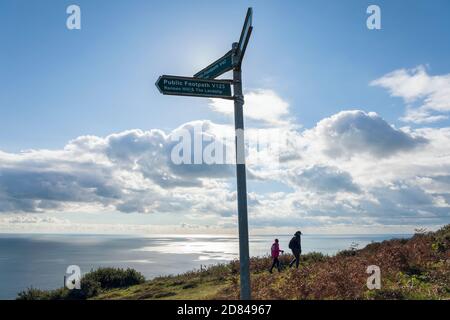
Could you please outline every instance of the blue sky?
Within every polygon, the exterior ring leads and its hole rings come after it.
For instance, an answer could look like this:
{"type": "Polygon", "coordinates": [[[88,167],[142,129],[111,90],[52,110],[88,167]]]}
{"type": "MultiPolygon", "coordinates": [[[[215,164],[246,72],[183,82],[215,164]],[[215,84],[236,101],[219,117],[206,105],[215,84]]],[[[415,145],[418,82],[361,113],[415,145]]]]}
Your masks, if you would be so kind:
{"type": "MultiPolygon", "coordinates": [[[[245,92],[271,92],[289,106],[290,125],[313,130],[320,121],[346,110],[358,110],[375,113],[395,128],[408,127],[413,138],[425,129],[436,130],[449,127],[449,119],[430,122],[402,121],[407,108],[419,108],[425,98],[446,97],[447,83],[435,78],[436,88],[416,93],[405,92],[397,82],[387,81],[385,77],[395,70],[406,70],[411,79],[420,66],[426,78],[450,75],[449,2],[444,0],[424,1],[213,1],[33,1],[3,0],[0,5],[0,129],[0,150],[9,155],[17,155],[22,150],[62,150],[70,140],[87,135],[102,137],[132,129],[150,130],[159,129],[167,133],[191,121],[205,120],[226,125],[232,125],[232,118],[212,107],[209,99],[162,96],[153,84],[161,73],[190,76],[229,50],[232,42],[238,39],[247,7],[253,7],[255,27],[244,63],[244,88],[245,92]],[[75,3],[81,7],[82,30],[67,30],[66,25],[66,7],[75,3]],[[382,30],[367,30],[367,7],[371,4],[379,5],[382,13],[382,30]],[[378,79],[385,79],[375,84],[371,83],[378,79]]],[[[122,213],[109,209],[110,215],[106,218],[68,210],[58,214],[50,210],[43,210],[48,216],[68,218],[71,222],[112,221],[124,223],[137,220],[152,224],[157,220],[172,223],[179,220],[174,209],[167,215],[158,211],[149,216],[122,213]]],[[[289,192],[293,187],[281,179],[277,181],[249,181],[249,190],[256,192],[289,192]]],[[[444,207],[440,207],[436,224],[450,221],[444,207]]],[[[442,159],[442,172],[430,174],[429,178],[445,176],[447,159],[442,159]]],[[[323,160],[319,166],[328,165],[344,170],[345,166],[323,160]]],[[[445,116],[449,110],[436,105],[431,110],[445,116]]],[[[422,191],[442,197],[441,192],[433,191],[422,185],[422,191]]],[[[4,209],[5,214],[16,217],[15,209],[4,209]]],[[[348,171],[355,180],[361,179],[362,175],[348,171]]],[[[257,123],[250,117],[247,124],[257,127],[257,123]]],[[[233,179],[229,179],[228,190],[233,191],[233,179]]],[[[317,164],[308,163],[302,172],[317,164]]],[[[411,172],[409,179],[417,179],[417,174],[411,172]]],[[[435,133],[426,132],[428,139],[435,133]]],[[[195,224],[192,217],[185,220],[195,224]]],[[[36,214],[23,211],[22,215],[36,214]]]]}
{"type": "Polygon", "coordinates": [[[65,28],[66,8],[72,1],[2,1],[0,13],[2,46],[2,71],[0,77],[1,103],[0,126],[5,129],[0,145],[3,150],[14,151],[30,148],[60,148],[70,139],[83,134],[103,135],[131,128],[172,128],[192,119],[213,119],[215,115],[208,111],[207,101],[191,98],[163,97],[152,85],[160,74],[191,75],[227,51],[233,41],[237,41],[246,8],[253,5],[255,30],[244,66],[245,88],[272,88],[294,106],[293,111],[299,122],[307,127],[343,108],[363,108],[376,111],[394,124],[403,111],[402,102],[391,98],[382,90],[367,86],[370,81],[398,68],[411,68],[421,64],[429,64],[431,74],[450,73],[450,43],[446,40],[450,27],[448,12],[450,5],[447,1],[433,1],[432,6],[425,1],[377,1],[382,9],[382,31],[371,31],[366,28],[366,9],[371,1],[268,1],[264,2],[240,1],[215,2],[207,1],[77,1],[82,10],[82,31],[70,31],[65,28]]]}

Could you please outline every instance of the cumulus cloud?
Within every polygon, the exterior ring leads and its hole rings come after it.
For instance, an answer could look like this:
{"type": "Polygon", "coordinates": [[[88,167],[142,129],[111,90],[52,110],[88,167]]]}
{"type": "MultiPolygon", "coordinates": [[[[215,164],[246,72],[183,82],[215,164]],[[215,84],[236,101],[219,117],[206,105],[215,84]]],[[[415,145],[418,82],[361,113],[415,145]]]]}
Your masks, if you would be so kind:
{"type": "Polygon", "coordinates": [[[194,189],[206,188],[218,195],[225,193],[215,190],[219,187],[206,179],[218,179],[230,177],[234,173],[231,165],[193,165],[185,164],[175,165],[171,158],[171,150],[175,142],[171,137],[179,130],[192,128],[198,125],[204,128],[203,134],[211,134],[210,123],[206,121],[187,124],[167,134],[160,130],[130,130],[104,137],[84,136],[70,141],[63,150],[33,150],[16,154],[0,153],[0,212],[41,212],[50,210],[77,209],[93,206],[126,212],[158,212],[179,211],[185,208],[201,208],[195,202],[204,195],[194,189]],[[178,190],[184,188],[193,188],[192,196],[178,190]]]}
{"type": "MultiPolygon", "coordinates": [[[[259,191],[248,193],[249,221],[255,227],[299,225],[313,228],[357,225],[361,226],[382,225],[399,226],[423,224],[436,225],[449,221],[450,195],[450,128],[395,128],[376,113],[359,110],[342,111],[323,119],[310,129],[300,130],[289,117],[288,104],[271,91],[257,91],[246,103],[246,114],[263,126],[246,130],[248,137],[257,136],[262,145],[280,134],[287,140],[275,151],[250,143],[247,149],[249,187],[259,191]],[[259,104],[269,103],[275,106],[274,110],[256,111],[259,104]],[[259,161],[252,161],[259,154],[259,161]]],[[[186,123],[169,132],[157,129],[147,130],[128,130],[103,137],[93,136],[81,136],[71,141],[61,150],[33,150],[17,153],[0,152],[0,213],[9,214],[71,212],[105,212],[179,214],[186,218],[185,227],[208,219],[223,228],[236,226],[235,168],[233,164],[201,164],[174,163],[172,156],[180,142],[179,137],[187,133],[192,143],[187,153],[177,151],[179,157],[195,163],[195,150],[202,154],[213,143],[234,158],[234,131],[232,126],[204,120],[186,123]]],[[[9,219],[3,223],[5,229],[13,225],[50,224],[52,221],[9,219]]],[[[219,105],[215,105],[220,113],[227,113],[219,105]]]]}
{"type": "Polygon", "coordinates": [[[295,169],[289,172],[288,176],[293,185],[303,187],[306,189],[321,193],[323,192],[327,193],[330,192],[334,193],[339,192],[344,192],[359,193],[359,187],[354,183],[350,174],[335,167],[330,167],[317,165],[306,169],[295,169]]]}
{"type": "Polygon", "coordinates": [[[316,126],[298,133],[292,132],[290,138],[292,147],[287,161],[281,161],[278,167],[273,170],[264,169],[264,173],[260,176],[270,181],[282,181],[294,189],[293,191],[278,193],[274,196],[263,195],[250,211],[254,213],[253,221],[269,226],[273,219],[269,218],[276,212],[284,212],[281,217],[277,216],[277,225],[299,224],[314,227],[353,225],[372,226],[438,225],[450,221],[450,195],[445,176],[450,172],[450,133],[448,128],[435,129],[429,128],[416,129],[406,128],[398,129],[388,123],[375,113],[358,110],[350,110],[340,112],[318,122],[316,126]]]}
{"type": "Polygon", "coordinates": [[[50,167],[43,169],[34,169],[25,167],[5,168],[1,170],[0,179],[0,201],[0,211],[13,211],[17,210],[33,212],[38,210],[53,209],[57,208],[59,202],[80,202],[89,203],[96,202],[103,203],[109,199],[116,199],[120,198],[122,194],[122,190],[116,185],[109,180],[109,174],[100,168],[95,168],[91,167],[91,170],[78,164],[78,168],[73,168],[75,172],[62,172],[50,167]]]}
{"type": "Polygon", "coordinates": [[[448,118],[448,112],[450,112],[450,74],[431,76],[423,65],[412,69],[399,69],[387,74],[382,77],[371,82],[371,86],[379,86],[388,90],[392,96],[402,98],[408,106],[407,113],[402,119],[407,122],[424,123],[434,122],[448,118]]]}
{"type": "Polygon", "coordinates": [[[353,110],[349,111],[343,111],[328,118],[321,120],[313,129],[306,132],[305,134],[307,138],[315,143],[320,145],[322,151],[331,157],[350,157],[356,154],[366,153],[378,157],[387,157],[403,151],[409,151],[425,144],[427,140],[422,137],[416,137],[407,132],[397,129],[390,125],[378,115],[373,112],[366,113],[360,110],[353,110]]]}

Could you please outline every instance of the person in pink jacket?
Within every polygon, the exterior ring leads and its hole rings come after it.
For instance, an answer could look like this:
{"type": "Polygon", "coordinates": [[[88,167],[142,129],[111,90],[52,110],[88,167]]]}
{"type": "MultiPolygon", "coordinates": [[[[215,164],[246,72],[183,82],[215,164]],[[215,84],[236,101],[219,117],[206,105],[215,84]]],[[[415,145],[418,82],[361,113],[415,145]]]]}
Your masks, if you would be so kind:
{"type": "Polygon", "coordinates": [[[270,267],[269,271],[271,274],[273,269],[276,265],[278,272],[281,272],[281,268],[279,259],[280,252],[283,253],[285,252],[279,248],[279,240],[277,239],[275,239],[275,241],[272,245],[271,250],[271,254],[273,261],[271,268],[270,267]]]}

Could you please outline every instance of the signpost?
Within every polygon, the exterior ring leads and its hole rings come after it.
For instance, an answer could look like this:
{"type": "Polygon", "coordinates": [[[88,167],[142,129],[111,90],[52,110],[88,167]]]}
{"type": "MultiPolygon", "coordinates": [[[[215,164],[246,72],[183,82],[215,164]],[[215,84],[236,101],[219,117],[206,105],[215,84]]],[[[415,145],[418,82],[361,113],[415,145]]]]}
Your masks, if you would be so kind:
{"type": "Polygon", "coordinates": [[[233,71],[234,105],[235,129],[236,159],[237,190],[238,212],[239,240],[240,268],[240,298],[244,300],[251,300],[249,248],[248,229],[247,194],[246,187],[245,147],[244,140],[244,120],[243,116],[244,96],[242,90],[242,74],[241,65],[243,58],[252,30],[252,8],[248,8],[247,14],[242,32],[240,38],[240,42],[232,45],[234,67],[233,71]]]}
{"type": "Polygon", "coordinates": [[[156,85],[161,93],[168,95],[191,96],[230,99],[234,100],[235,135],[236,155],[237,193],[238,211],[239,239],[240,271],[240,298],[244,300],[251,299],[249,259],[248,223],[247,200],[245,155],[244,134],[244,121],[243,116],[244,96],[242,90],[242,74],[241,65],[253,28],[252,24],[253,10],[249,7],[245,20],[240,37],[239,42],[232,43],[232,49],[222,57],[194,75],[194,78],[162,75],[157,81],[156,85]],[[211,80],[230,70],[233,70],[233,80],[211,80]],[[233,97],[231,93],[231,85],[233,85],[233,97]]]}
{"type": "Polygon", "coordinates": [[[156,85],[159,90],[162,94],[168,95],[191,96],[215,98],[233,99],[231,88],[232,81],[228,80],[206,80],[186,77],[163,75],[158,78],[156,85]]]}

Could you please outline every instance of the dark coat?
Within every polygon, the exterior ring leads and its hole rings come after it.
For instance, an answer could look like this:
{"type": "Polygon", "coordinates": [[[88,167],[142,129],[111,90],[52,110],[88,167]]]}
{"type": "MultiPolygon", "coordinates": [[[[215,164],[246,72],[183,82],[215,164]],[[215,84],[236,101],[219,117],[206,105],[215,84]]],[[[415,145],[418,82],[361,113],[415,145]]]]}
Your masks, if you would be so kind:
{"type": "Polygon", "coordinates": [[[301,241],[300,236],[295,236],[290,240],[289,247],[290,249],[295,250],[301,251],[301,241]]]}

